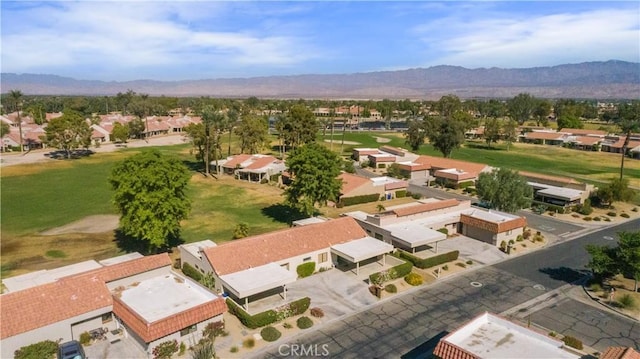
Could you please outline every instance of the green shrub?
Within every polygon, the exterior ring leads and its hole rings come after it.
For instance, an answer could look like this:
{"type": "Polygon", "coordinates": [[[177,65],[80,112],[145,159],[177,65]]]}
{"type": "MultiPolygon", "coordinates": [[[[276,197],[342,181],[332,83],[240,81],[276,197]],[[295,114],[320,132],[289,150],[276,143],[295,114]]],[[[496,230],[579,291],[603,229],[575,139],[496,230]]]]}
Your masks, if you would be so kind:
{"type": "Polygon", "coordinates": [[[638,212],[638,208],[636,207],[635,207],[630,211],[634,212],[638,212]]]}
{"type": "Polygon", "coordinates": [[[531,236],[531,230],[529,229],[525,229],[527,230],[524,230],[522,235],[523,237],[523,239],[528,240],[531,236]]]}
{"type": "Polygon", "coordinates": [[[449,269],[448,265],[444,265],[442,268],[443,270],[448,271],[449,269]]]}
{"type": "Polygon", "coordinates": [[[378,201],[380,195],[376,194],[371,194],[369,195],[365,195],[343,198],[340,199],[339,202],[342,206],[348,206],[353,205],[378,201]]]}
{"type": "Polygon", "coordinates": [[[593,221],[601,221],[601,218],[599,217],[595,217],[594,216],[593,221]]]}
{"type": "Polygon", "coordinates": [[[509,246],[510,245],[514,245],[515,243],[516,242],[512,239],[508,241],[509,246]]]}
{"type": "Polygon", "coordinates": [[[544,238],[542,235],[537,235],[535,236],[534,237],[534,241],[537,242],[543,242],[544,238]]]}
{"type": "Polygon", "coordinates": [[[395,194],[396,198],[403,198],[407,196],[407,191],[405,190],[397,190],[395,194]]]}
{"type": "Polygon", "coordinates": [[[270,326],[263,328],[260,333],[262,338],[266,341],[269,342],[273,342],[277,340],[281,337],[281,332],[277,329],[271,326],[270,326]]]}
{"type": "Polygon", "coordinates": [[[502,251],[506,251],[507,246],[507,242],[504,240],[502,240],[500,244],[500,248],[502,251]]]}
{"type": "Polygon", "coordinates": [[[317,307],[315,307],[310,310],[311,317],[312,316],[318,318],[320,318],[324,317],[324,313],[322,309],[317,307]]]}
{"type": "Polygon", "coordinates": [[[437,231],[446,235],[448,235],[448,229],[443,227],[443,228],[438,229],[437,231]]]}
{"type": "Polygon", "coordinates": [[[243,341],[243,347],[248,348],[253,348],[255,345],[255,339],[253,338],[248,338],[243,341]]]}
{"type": "Polygon", "coordinates": [[[155,347],[152,352],[155,359],[170,359],[173,355],[179,351],[179,347],[177,341],[178,340],[170,340],[161,343],[155,347]]]}
{"type": "Polygon", "coordinates": [[[283,322],[283,326],[285,329],[289,329],[293,328],[293,325],[289,324],[291,323],[286,322],[284,324],[283,322]]]}
{"type": "Polygon", "coordinates": [[[233,353],[237,353],[239,350],[237,346],[233,346],[230,348],[230,352],[233,353]]]}
{"type": "Polygon", "coordinates": [[[89,344],[91,341],[91,336],[88,332],[84,332],[80,334],[80,336],[79,340],[80,344],[85,345],[89,344]]]}
{"type": "Polygon", "coordinates": [[[583,349],[583,343],[578,339],[574,337],[570,336],[564,336],[563,341],[566,345],[576,349],[581,350],[583,349]]]}
{"type": "Polygon", "coordinates": [[[615,212],[611,211],[606,214],[611,217],[616,217],[617,215],[617,213],[615,212]]]}
{"type": "Polygon", "coordinates": [[[389,292],[390,293],[397,293],[397,288],[395,284],[389,284],[384,287],[385,291],[389,292]]]}
{"type": "Polygon", "coordinates": [[[386,167],[384,163],[381,163],[376,166],[378,167],[376,168],[381,169],[386,167]]]}
{"type": "Polygon", "coordinates": [[[410,196],[414,199],[416,199],[416,200],[421,198],[422,196],[422,195],[418,193],[414,193],[410,196]]]}
{"type": "Polygon", "coordinates": [[[626,218],[630,218],[630,215],[626,213],[622,213],[621,212],[620,217],[626,218]]]}
{"type": "Polygon", "coordinates": [[[283,319],[300,314],[307,310],[310,304],[310,297],[306,297],[285,305],[274,310],[272,309],[252,315],[248,313],[241,307],[228,297],[226,301],[229,312],[237,317],[244,326],[253,329],[266,326],[283,319]]]}
{"type": "Polygon", "coordinates": [[[56,342],[49,340],[39,342],[26,346],[20,348],[14,352],[14,359],[32,359],[53,358],[56,354],[58,350],[58,345],[56,342]]]}
{"type": "Polygon", "coordinates": [[[427,258],[420,258],[412,254],[402,250],[398,250],[395,255],[403,259],[410,261],[415,266],[422,269],[430,268],[448,262],[453,261],[458,259],[459,253],[457,250],[445,253],[431,257],[427,258]]]}
{"type": "Polygon", "coordinates": [[[632,296],[628,294],[623,294],[618,300],[618,301],[623,308],[635,308],[636,304],[635,300],[632,296]]]}
{"type": "Polygon", "coordinates": [[[518,235],[516,239],[517,242],[522,242],[524,239],[522,235],[518,235]]]}
{"type": "Polygon", "coordinates": [[[67,254],[61,250],[50,250],[46,252],[45,255],[52,258],[63,258],[67,257],[67,254]]]}
{"type": "Polygon", "coordinates": [[[577,212],[584,215],[589,215],[593,212],[593,208],[591,207],[591,203],[590,199],[586,199],[584,203],[582,204],[577,206],[577,212]]]}
{"type": "Polygon", "coordinates": [[[277,309],[278,310],[282,310],[282,309],[290,311],[291,313],[288,317],[298,315],[303,313],[308,309],[310,305],[310,301],[311,301],[309,297],[305,297],[298,300],[289,303],[289,304],[277,309]]]}
{"type": "Polygon", "coordinates": [[[304,278],[309,276],[313,274],[315,270],[315,262],[311,261],[313,262],[308,262],[300,264],[296,269],[297,273],[300,278],[304,278]]]}
{"type": "Polygon", "coordinates": [[[301,316],[296,322],[298,328],[303,329],[307,329],[313,326],[313,322],[310,318],[306,316],[301,316]]]}
{"type": "Polygon", "coordinates": [[[550,331],[548,335],[552,337],[556,337],[557,335],[558,334],[554,331],[550,331]]]}
{"type": "Polygon", "coordinates": [[[473,261],[471,260],[467,260],[466,263],[468,265],[472,265],[473,263],[473,261]]]}
{"type": "Polygon", "coordinates": [[[403,277],[411,272],[413,266],[411,262],[405,260],[404,263],[395,266],[385,271],[374,273],[369,276],[370,283],[377,284],[379,285],[389,280],[403,277]]]}
{"type": "Polygon", "coordinates": [[[594,292],[598,292],[602,291],[602,286],[598,283],[594,283],[590,285],[590,290],[594,292]]]}
{"type": "Polygon", "coordinates": [[[582,218],[584,219],[582,220],[587,221],[592,221],[592,218],[588,216],[582,218]]]}
{"type": "Polygon", "coordinates": [[[609,222],[612,220],[610,218],[606,217],[603,219],[605,222],[609,222]]]}
{"type": "Polygon", "coordinates": [[[184,354],[186,350],[186,346],[184,342],[181,342],[179,348],[179,350],[178,355],[181,356],[184,354]]]}
{"type": "Polygon", "coordinates": [[[183,263],[182,268],[182,272],[187,276],[199,282],[202,278],[202,274],[188,263],[183,263]]]}
{"type": "Polygon", "coordinates": [[[456,265],[462,268],[466,268],[466,264],[461,262],[457,262],[459,263],[456,263],[456,265]]]}
{"type": "Polygon", "coordinates": [[[423,278],[419,275],[415,273],[409,273],[408,275],[404,277],[404,279],[409,285],[416,286],[421,285],[423,282],[423,278]]]}

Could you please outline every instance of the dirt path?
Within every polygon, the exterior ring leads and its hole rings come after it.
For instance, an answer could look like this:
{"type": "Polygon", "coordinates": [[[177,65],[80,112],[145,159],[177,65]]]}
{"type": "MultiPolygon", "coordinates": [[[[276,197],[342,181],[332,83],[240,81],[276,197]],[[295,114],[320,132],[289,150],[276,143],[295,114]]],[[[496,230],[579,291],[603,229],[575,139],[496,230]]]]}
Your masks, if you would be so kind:
{"type": "Polygon", "coordinates": [[[70,223],[66,225],[54,228],[41,232],[42,235],[56,235],[72,233],[102,233],[115,230],[118,226],[119,218],[117,215],[94,215],[92,216],[88,216],[80,220],[70,223]]]}

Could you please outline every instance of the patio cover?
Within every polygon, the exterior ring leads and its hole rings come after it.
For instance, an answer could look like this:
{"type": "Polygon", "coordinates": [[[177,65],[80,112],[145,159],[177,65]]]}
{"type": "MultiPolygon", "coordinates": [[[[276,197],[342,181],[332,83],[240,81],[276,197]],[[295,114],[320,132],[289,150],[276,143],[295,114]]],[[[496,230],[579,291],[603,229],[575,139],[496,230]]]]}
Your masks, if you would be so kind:
{"type": "Polygon", "coordinates": [[[377,239],[368,236],[363,238],[345,243],[331,246],[331,252],[353,263],[357,263],[367,259],[393,251],[393,246],[377,239]]]}
{"type": "Polygon", "coordinates": [[[410,222],[387,226],[386,229],[389,230],[394,239],[402,243],[410,248],[414,248],[438,242],[447,239],[447,235],[427,227],[421,223],[412,221],[410,222]]]}
{"type": "Polygon", "coordinates": [[[245,298],[255,294],[261,293],[271,289],[279,287],[296,281],[297,275],[275,263],[268,264],[221,276],[220,279],[231,292],[238,298],[245,298]]]}
{"type": "Polygon", "coordinates": [[[568,188],[558,187],[550,187],[545,189],[539,190],[537,193],[541,195],[562,199],[568,201],[574,201],[580,199],[582,195],[582,191],[577,190],[568,188]]]}

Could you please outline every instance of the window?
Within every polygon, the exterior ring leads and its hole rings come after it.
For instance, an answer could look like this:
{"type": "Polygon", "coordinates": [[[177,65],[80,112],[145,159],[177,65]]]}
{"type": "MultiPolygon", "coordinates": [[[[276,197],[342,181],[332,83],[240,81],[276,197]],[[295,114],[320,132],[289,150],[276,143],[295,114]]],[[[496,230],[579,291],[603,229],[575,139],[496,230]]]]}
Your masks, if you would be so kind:
{"type": "Polygon", "coordinates": [[[102,323],[107,323],[112,321],[113,320],[111,311],[110,313],[108,313],[102,314],[101,319],[102,319],[102,323]]]}
{"type": "Polygon", "coordinates": [[[311,261],[311,257],[307,257],[303,259],[303,262],[306,262],[311,261]]]}
{"type": "Polygon", "coordinates": [[[375,233],[374,236],[376,239],[381,240],[383,239],[383,235],[379,233],[375,233]]]}
{"type": "Polygon", "coordinates": [[[319,263],[323,263],[327,261],[328,260],[328,256],[326,252],[322,253],[321,252],[318,256],[318,261],[319,263]]]}
{"type": "Polygon", "coordinates": [[[180,335],[183,336],[187,335],[196,331],[197,329],[197,325],[195,324],[181,330],[180,331],[180,335]]]}

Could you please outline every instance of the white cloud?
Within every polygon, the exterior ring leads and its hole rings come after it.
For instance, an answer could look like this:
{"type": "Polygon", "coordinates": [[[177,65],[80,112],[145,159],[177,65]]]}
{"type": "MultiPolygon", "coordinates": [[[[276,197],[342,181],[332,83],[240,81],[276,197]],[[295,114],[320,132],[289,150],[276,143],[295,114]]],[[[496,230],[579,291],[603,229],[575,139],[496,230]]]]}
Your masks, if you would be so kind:
{"type": "Polygon", "coordinates": [[[447,64],[471,67],[515,67],[545,66],[561,63],[616,59],[631,61],[640,61],[640,50],[639,33],[640,19],[637,12],[621,10],[597,10],[573,14],[564,13],[540,16],[505,16],[474,20],[458,18],[445,18],[419,26],[414,29],[431,53],[437,51],[442,55],[428,59],[428,65],[447,64]]]}

